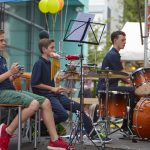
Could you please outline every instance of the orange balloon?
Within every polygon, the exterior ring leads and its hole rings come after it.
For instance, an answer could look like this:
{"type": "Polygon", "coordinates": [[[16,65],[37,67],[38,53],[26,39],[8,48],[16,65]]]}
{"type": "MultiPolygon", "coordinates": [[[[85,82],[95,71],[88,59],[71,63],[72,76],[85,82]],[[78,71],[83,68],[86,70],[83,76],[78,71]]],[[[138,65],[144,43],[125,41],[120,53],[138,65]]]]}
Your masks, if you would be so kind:
{"type": "Polygon", "coordinates": [[[58,0],[58,1],[60,4],[59,12],[60,11],[63,9],[64,5],[64,0],[58,0]]]}

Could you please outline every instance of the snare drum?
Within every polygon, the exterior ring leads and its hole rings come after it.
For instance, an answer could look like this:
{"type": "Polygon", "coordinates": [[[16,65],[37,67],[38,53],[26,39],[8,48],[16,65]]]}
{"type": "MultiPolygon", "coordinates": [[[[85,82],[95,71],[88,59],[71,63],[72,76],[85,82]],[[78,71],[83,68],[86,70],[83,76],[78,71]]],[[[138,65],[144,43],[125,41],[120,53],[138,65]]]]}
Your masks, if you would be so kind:
{"type": "Polygon", "coordinates": [[[132,73],[130,77],[132,81],[133,85],[135,88],[135,93],[138,95],[146,95],[150,94],[150,68],[140,68],[138,69],[132,73]]]}
{"type": "MultiPolygon", "coordinates": [[[[116,91],[109,91],[108,94],[108,115],[112,117],[121,117],[121,118],[126,116],[127,112],[128,95],[129,94],[125,93],[116,91]]],[[[106,91],[99,91],[99,112],[101,117],[107,116],[106,115],[106,102],[105,104],[106,100],[106,91]]]]}
{"type": "Polygon", "coordinates": [[[139,137],[145,139],[143,138],[147,138],[150,139],[150,98],[142,97],[144,98],[141,98],[139,102],[136,105],[135,110],[134,108],[133,119],[133,132],[139,137]]]}

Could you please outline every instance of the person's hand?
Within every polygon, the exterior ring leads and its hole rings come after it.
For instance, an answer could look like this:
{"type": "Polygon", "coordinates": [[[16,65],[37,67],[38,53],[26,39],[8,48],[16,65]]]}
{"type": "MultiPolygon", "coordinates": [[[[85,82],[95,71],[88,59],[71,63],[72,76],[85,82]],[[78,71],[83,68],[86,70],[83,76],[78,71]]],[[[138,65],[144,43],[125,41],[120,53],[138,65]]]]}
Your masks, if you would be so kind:
{"type": "Polygon", "coordinates": [[[60,59],[60,55],[54,52],[51,52],[50,55],[50,57],[57,59],[60,59]]]}
{"type": "Polygon", "coordinates": [[[13,63],[11,67],[10,66],[10,70],[12,74],[12,75],[17,74],[19,71],[19,64],[17,63],[13,63]]]}
{"type": "Polygon", "coordinates": [[[66,92],[66,89],[61,87],[53,87],[51,91],[55,93],[59,93],[66,92]]]}

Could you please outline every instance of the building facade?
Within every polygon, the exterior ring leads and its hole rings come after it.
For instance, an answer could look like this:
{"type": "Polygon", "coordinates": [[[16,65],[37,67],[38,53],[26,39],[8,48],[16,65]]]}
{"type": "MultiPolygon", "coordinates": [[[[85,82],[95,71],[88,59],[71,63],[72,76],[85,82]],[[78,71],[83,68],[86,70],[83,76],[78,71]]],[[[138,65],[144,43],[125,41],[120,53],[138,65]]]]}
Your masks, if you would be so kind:
{"type": "MultiPolygon", "coordinates": [[[[82,11],[83,12],[87,12],[88,8],[88,0],[65,0],[65,6],[62,11],[58,13],[53,15],[49,13],[45,14],[41,13],[38,7],[39,0],[29,0],[27,1],[0,3],[0,28],[4,29],[6,33],[7,41],[7,50],[8,51],[3,54],[6,58],[8,61],[8,66],[14,62],[18,62],[20,64],[25,66],[25,71],[30,72],[32,69],[34,63],[38,58],[40,54],[38,47],[39,36],[39,32],[44,29],[48,30],[50,34],[50,38],[54,38],[56,42],[56,48],[57,50],[61,50],[64,54],[68,54],[70,53],[74,54],[77,53],[78,45],[77,43],[71,43],[63,42],[63,38],[68,24],[71,19],[75,19],[78,13],[78,12],[82,11]]],[[[62,67],[64,67],[65,61],[66,60],[61,60],[62,62],[62,67]]]]}

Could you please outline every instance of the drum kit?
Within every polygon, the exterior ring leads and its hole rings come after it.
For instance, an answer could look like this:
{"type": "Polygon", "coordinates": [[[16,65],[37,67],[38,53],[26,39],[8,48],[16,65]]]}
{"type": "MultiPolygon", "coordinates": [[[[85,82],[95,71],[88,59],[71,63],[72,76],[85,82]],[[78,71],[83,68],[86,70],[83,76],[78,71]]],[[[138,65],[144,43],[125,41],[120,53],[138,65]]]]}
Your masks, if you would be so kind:
{"type": "MultiPolygon", "coordinates": [[[[128,73],[122,71],[104,70],[99,70],[95,68],[94,67],[94,71],[90,71],[87,73],[82,75],[86,78],[89,79],[96,79],[96,80],[104,78],[106,82],[106,90],[104,91],[99,91],[99,113],[100,117],[106,117],[106,120],[108,124],[106,126],[106,130],[108,130],[109,122],[110,117],[122,118],[127,117],[128,117],[128,97],[128,93],[124,92],[114,91],[109,91],[109,79],[118,78],[130,78],[134,87],[135,87],[135,93],[136,95],[141,97],[139,101],[138,101],[134,110],[133,117],[133,126],[131,130],[132,130],[135,135],[143,139],[150,139],[150,110],[150,96],[149,98],[150,92],[150,68],[139,68],[129,75],[128,73]]],[[[71,80],[77,80],[79,81],[81,77],[79,72],[75,71],[65,73],[67,72],[60,71],[58,77],[60,81],[60,78],[71,80]],[[66,76],[65,78],[63,77],[66,76]]]]}
{"type": "Polygon", "coordinates": [[[133,135],[134,132],[135,136],[136,136],[142,139],[150,139],[150,111],[150,68],[140,68],[132,72],[129,76],[126,72],[109,71],[100,71],[100,78],[105,78],[106,84],[106,91],[99,91],[99,100],[100,108],[99,112],[101,117],[105,117],[108,124],[108,126],[106,126],[106,132],[108,135],[111,134],[109,130],[110,120],[111,117],[122,118],[128,118],[129,120],[129,110],[128,110],[130,106],[128,106],[127,107],[129,98],[128,94],[130,93],[115,91],[109,91],[109,85],[108,80],[112,78],[125,78],[130,77],[130,78],[135,89],[135,95],[140,96],[140,100],[136,103],[133,114],[133,120],[132,124],[133,124],[131,131],[133,135]]]}

